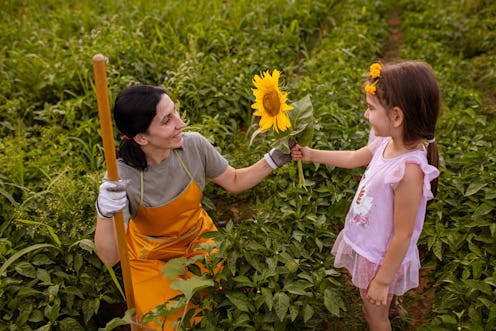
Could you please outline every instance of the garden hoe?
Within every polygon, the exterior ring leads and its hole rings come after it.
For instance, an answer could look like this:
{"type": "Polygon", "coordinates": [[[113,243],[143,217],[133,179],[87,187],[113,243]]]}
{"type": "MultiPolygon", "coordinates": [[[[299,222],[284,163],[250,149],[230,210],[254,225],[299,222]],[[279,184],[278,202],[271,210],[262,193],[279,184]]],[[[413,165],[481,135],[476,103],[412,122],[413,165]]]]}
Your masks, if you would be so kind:
{"type": "MultiPolygon", "coordinates": [[[[96,54],[93,58],[93,66],[97,100],[104,151],[106,165],[109,181],[117,181],[119,179],[116,161],[116,156],[112,126],[108,92],[108,87],[106,71],[106,58],[101,54],[96,54]]],[[[121,267],[123,277],[126,300],[128,309],[135,308],[134,298],[130,271],[124,224],[123,212],[117,212],[114,217],[117,233],[121,267]]],[[[133,322],[130,330],[136,330],[133,322]]]]}

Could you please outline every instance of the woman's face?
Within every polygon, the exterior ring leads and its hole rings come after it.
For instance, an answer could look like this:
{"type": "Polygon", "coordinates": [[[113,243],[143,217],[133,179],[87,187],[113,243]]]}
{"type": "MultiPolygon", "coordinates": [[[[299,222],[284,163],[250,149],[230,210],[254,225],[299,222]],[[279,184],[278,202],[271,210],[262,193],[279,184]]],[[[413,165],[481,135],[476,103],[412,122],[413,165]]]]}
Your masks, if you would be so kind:
{"type": "Polygon", "coordinates": [[[163,94],[161,99],[157,106],[157,112],[150,125],[147,131],[143,134],[150,146],[160,149],[172,149],[181,147],[183,142],[182,131],[186,124],[181,119],[176,110],[175,105],[167,94],[163,94]]]}
{"type": "Polygon", "coordinates": [[[364,114],[365,118],[367,118],[374,132],[375,136],[379,136],[383,137],[390,136],[393,125],[389,112],[379,103],[377,97],[373,96],[367,94],[366,98],[367,102],[367,108],[364,114]]]}

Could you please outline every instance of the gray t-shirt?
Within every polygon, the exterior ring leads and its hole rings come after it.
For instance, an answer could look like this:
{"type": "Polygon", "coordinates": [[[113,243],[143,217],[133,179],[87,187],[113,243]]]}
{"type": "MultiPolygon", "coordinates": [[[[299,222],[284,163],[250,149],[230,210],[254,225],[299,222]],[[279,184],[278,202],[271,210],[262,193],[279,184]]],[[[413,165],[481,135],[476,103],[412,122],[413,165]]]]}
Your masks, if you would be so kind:
{"type": "MultiPolygon", "coordinates": [[[[144,170],[144,184],[143,205],[146,207],[159,207],[173,200],[187,187],[191,180],[181,163],[176,154],[177,152],[191,174],[196,184],[197,184],[203,192],[207,179],[212,179],[222,174],[228,167],[228,162],[214,147],[207,139],[200,134],[195,132],[188,132],[184,134],[183,146],[171,152],[169,157],[159,164],[150,166],[144,170]]],[[[127,191],[128,198],[130,203],[130,214],[134,217],[137,213],[140,201],[140,188],[141,184],[140,175],[140,170],[125,164],[122,160],[118,160],[118,170],[120,178],[130,180],[127,191]]]]}

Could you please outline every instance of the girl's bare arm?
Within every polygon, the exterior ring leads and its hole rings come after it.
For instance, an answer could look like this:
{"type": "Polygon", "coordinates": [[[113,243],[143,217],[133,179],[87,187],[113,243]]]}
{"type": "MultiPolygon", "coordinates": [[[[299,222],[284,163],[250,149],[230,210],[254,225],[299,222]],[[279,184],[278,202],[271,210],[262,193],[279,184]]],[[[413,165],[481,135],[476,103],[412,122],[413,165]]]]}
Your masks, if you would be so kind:
{"type": "Polygon", "coordinates": [[[417,214],[422,196],[424,174],[417,164],[406,164],[404,176],[395,191],[394,200],[394,210],[393,214],[394,220],[394,226],[393,235],[382,265],[379,269],[375,277],[369,285],[368,296],[372,300],[377,304],[386,304],[389,287],[396,273],[399,269],[403,261],[411,241],[411,237],[413,233],[417,214]]]}

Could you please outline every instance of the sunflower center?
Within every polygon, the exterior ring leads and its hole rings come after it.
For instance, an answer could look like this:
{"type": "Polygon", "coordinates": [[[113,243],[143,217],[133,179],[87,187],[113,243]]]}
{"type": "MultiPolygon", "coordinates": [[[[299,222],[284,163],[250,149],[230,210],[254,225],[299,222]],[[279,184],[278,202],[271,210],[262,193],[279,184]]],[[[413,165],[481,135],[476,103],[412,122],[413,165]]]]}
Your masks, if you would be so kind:
{"type": "Polygon", "coordinates": [[[277,91],[270,91],[272,92],[266,93],[263,97],[263,105],[266,112],[272,116],[277,116],[280,111],[281,104],[280,101],[277,91]]]}

